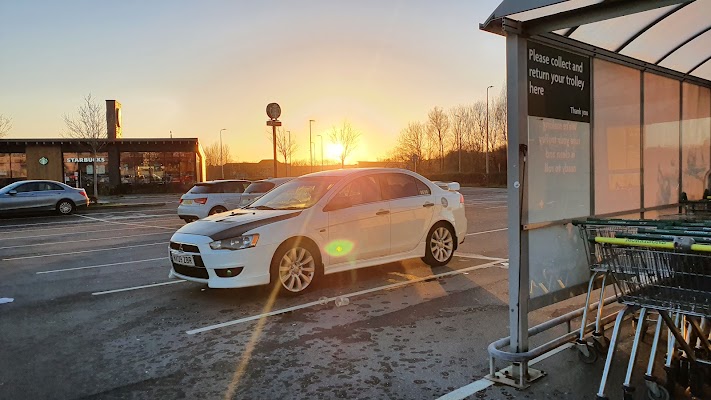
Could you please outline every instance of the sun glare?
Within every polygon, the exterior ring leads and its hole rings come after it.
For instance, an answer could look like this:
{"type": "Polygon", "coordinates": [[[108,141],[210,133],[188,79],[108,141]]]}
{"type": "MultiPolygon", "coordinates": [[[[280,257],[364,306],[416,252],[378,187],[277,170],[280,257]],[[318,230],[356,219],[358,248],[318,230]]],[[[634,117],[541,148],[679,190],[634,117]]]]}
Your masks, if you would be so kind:
{"type": "Polygon", "coordinates": [[[326,157],[329,159],[336,160],[340,160],[342,152],[343,152],[343,146],[340,144],[335,144],[331,143],[333,144],[328,144],[326,148],[326,157]]]}

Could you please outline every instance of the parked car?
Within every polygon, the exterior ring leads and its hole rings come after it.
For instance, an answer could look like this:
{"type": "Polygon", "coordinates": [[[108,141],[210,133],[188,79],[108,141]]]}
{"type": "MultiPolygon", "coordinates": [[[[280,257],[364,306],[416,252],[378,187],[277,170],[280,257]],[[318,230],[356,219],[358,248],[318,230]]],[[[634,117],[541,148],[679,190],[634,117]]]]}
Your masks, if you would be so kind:
{"type": "Polygon", "coordinates": [[[319,172],[293,179],[275,188],[246,207],[211,216],[180,228],[171,238],[168,251],[172,264],[169,277],[205,283],[211,288],[234,288],[270,284],[284,293],[300,293],[311,287],[322,275],[419,257],[432,267],[449,263],[458,245],[465,239],[467,225],[463,197],[459,192],[459,183],[447,183],[444,189],[416,173],[403,169],[374,168],[370,169],[351,169],[319,172]]]}
{"type": "Polygon", "coordinates": [[[191,222],[208,216],[236,208],[241,205],[241,197],[246,188],[251,182],[247,180],[217,180],[215,181],[202,182],[194,185],[188,192],[181,196],[179,205],[177,211],[179,217],[187,222],[191,222]]]}
{"type": "Polygon", "coordinates": [[[241,201],[241,206],[247,205],[271,190],[293,179],[293,177],[285,177],[283,178],[270,178],[252,182],[245,190],[242,194],[241,201]]]}
{"type": "Polygon", "coordinates": [[[0,212],[7,213],[7,212],[53,210],[66,215],[73,213],[79,207],[85,207],[89,205],[89,199],[84,189],[80,188],[74,188],[63,183],[49,180],[25,180],[10,184],[0,189],[0,212]]]}

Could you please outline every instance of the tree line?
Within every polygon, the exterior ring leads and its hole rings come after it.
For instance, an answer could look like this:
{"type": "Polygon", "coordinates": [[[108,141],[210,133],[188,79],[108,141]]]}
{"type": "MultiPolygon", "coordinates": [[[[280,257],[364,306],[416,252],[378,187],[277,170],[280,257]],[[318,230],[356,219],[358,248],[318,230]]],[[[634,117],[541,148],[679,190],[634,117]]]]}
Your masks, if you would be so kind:
{"type": "Polygon", "coordinates": [[[487,118],[488,120],[488,139],[489,167],[491,172],[501,172],[505,170],[506,156],[504,149],[507,142],[507,116],[506,87],[502,87],[498,95],[488,100],[479,100],[471,104],[458,105],[446,110],[437,106],[431,109],[424,120],[410,122],[399,133],[396,146],[387,157],[391,161],[397,161],[420,173],[464,172],[468,171],[485,172],[485,163],[487,148],[487,118]]]}

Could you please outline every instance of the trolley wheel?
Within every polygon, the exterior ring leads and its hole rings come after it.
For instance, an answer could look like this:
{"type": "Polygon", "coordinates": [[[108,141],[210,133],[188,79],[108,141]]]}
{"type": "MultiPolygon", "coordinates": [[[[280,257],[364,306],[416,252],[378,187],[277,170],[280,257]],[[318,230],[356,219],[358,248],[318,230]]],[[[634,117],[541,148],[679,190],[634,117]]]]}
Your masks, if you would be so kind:
{"type": "Polygon", "coordinates": [[[610,340],[606,337],[605,336],[602,336],[598,337],[594,337],[592,343],[595,350],[597,352],[601,355],[605,356],[607,353],[610,344],[610,340]]]}
{"type": "Polygon", "coordinates": [[[584,343],[585,351],[581,350],[578,351],[578,356],[581,361],[586,364],[592,364],[596,362],[598,358],[598,354],[595,350],[594,346],[593,346],[588,343],[584,343]]]}
{"type": "Polygon", "coordinates": [[[653,400],[670,400],[670,394],[668,390],[664,386],[658,385],[655,382],[656,390],[650,387],[647,391],[647,395],[648,399],[653,400]]]}

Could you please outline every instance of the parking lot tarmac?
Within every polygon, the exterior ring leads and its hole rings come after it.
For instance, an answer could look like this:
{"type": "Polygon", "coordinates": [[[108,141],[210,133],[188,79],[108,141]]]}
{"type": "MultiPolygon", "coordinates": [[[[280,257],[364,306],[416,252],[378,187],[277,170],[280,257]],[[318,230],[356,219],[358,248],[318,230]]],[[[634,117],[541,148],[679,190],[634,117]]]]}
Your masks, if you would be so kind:
{"type": "Polygon", "coordinates": [[[487,344],[507,334],[506,203],[505,190],[463,188],[469,223],[469,234],[450,265],[432,269],[417,259],[326,276],[313,290],[298,297],[273,297],[266,288],[208,289],[205,285],[168,279],[167,243],[173,232],[183,224],[174,211],[178,201],[141,209],[93,210],[65,217],[51,215],[0,219],[0,297],[14,300],[0,305],[0,398],[229,398],[252,399],[289,398],[382,398],[403,399],[436,398],[483,376],[487,371],[487,344]]]}

